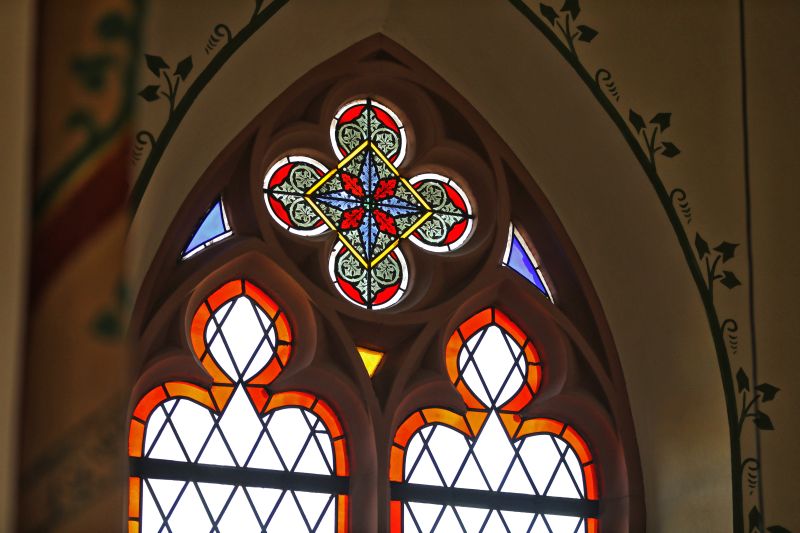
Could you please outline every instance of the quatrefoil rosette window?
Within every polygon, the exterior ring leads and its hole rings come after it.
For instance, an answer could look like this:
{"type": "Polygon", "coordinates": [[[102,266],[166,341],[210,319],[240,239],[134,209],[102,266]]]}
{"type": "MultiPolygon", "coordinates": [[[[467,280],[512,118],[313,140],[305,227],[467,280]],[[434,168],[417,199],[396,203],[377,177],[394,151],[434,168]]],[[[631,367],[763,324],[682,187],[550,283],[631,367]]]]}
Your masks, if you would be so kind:
{"type": "Polygon", "coordinates": [[[211,380],[209,388],[186,381],[167,381],[146,393],[133,409],[129,433],[130,480],[128,532],[133,533],[192,531],[343,532],[348,531],[348,461],[345,436],[339,419],[327,402],[305,391],[271,392],[268,387],[291,360],[294,333],[285,314],[267,294],[248,281],[239,279],[224,284],[199,305],[191,321],[190,334],[193,353],[211,380]]]}
{"type": "Polygon", "coordinates": [[[408,264],[399,245],[404,238],[425,250],[436,253],[449,252],[462,246],[471,235],[473,212],[466,194],[453,180],[439,174],[425,173],[407,179],[396,169],[405,159],[408,143],[405,127],[389,107],[372,99],[350,101],[338,110],[330,126],[332,148],[340,163],[329,170],[321,163],[306,156],[289,156],[275,163],[268,171],[264,183],[264,195],[268,210],[277,223],[294,234],[306,236],[320,235],[331,230],[339,238],[330,251],[329,272],[332,282],[345,299],[359,306],[372,309],[386,308],[398,302],[408,288],[409,280],[408,264]]]}
{"type": "Polygon", "coordinates": [[[530,338],[507,315],[495,308],[488,308],[465,320],[450,337],[445,350],[446,367],[451,381],[467,406],[464,415],[439,407],[424,408],[411,414],[398,426],[390,456],[390,479],[392,483],[391,532],[506,531],[525,531],[537,533],[595,533],[599,532],[597,474],[588,445],[573,427],[552,418],[523,418],[519,412],[533,400],[540,385],[542,362],[530,338]]]}

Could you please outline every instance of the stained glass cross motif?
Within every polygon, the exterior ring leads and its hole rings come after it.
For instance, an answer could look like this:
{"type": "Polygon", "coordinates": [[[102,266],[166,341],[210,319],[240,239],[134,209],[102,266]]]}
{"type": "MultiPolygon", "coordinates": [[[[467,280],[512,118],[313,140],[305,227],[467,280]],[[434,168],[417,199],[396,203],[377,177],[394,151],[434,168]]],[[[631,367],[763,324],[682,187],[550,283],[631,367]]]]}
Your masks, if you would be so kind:
{"type": "Polygon", "coordinates": [[[301,156],[288,156],[271,167],[264,181],[265,201],[269,211],[279,225],[297,235],[312,236],[331,231],[339,237],[330,254],[329,271],[333,283],[344,298],[359,306],[374,309],[384,308],[397,303],[408,287],[408,266],[399,245],[403,238],[430,252],[446,252],[458,248],[469,238],[473,220],[472,208],[465,193],[453,180],[437,174],[422,174],[406,179],[397,168],[404,158],[407,147],[405,128],[396,114],[388,107],[372,99],[352,101],[341,107],[331,122],[330,134],[334,153],[340,161],[335,168],[329,170],[316,160],[301,156]]]}

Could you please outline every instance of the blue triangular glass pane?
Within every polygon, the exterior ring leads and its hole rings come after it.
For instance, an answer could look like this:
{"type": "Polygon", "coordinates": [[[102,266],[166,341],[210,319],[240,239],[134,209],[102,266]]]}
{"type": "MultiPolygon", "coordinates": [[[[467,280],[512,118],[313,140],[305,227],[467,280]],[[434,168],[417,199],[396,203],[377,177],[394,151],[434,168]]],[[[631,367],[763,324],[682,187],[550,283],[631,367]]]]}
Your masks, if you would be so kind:
{"type": "Polygon", "coordinates": [[[201,222],[197,228],[189,243],[184,250],[183,255],[186,256],[205,244],[224,235],[229,231],[223,212],[223,208],[221,200],[217,200],[201,222]]]}
{"type": "Polygon", "coordinates": [[[523,245],[517,236],[516,232],[513,232],[510,253],[506,264],[525,278],[537,287],[543,293],[550,298],[548,291],[538,271],[523,245]]]}

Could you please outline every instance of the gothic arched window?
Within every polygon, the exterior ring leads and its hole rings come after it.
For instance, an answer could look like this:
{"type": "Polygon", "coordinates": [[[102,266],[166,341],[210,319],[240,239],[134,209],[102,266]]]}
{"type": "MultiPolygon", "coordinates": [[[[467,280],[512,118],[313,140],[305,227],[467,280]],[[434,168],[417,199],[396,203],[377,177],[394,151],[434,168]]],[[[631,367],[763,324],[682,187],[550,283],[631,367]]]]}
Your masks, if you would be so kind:
{"type": "Polygon", "coordinates": [[[493,131],[457,93],[405,51],[379,39],[359,44],[310,72],[256,116],[211,165],[177,215],[148,273],[131,322],[141,359],[131,407],[129,531],[415,531],[529,531],[540,533],[622,531],[642,497],[629,488],[639,482],[635,441],[616,355],[594,295],[563,230],[530,176],[493,131]]]}

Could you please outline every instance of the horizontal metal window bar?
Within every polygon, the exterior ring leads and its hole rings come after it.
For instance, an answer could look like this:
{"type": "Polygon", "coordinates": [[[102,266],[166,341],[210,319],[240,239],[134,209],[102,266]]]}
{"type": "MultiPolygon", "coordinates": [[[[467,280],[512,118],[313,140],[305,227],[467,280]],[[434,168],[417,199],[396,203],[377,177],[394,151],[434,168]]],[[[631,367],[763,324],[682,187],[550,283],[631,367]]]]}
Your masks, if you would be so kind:
{"type": "Polygon", "coordinates": [[[599,513],[599,502],[592,500],[534,495],[515,493],[445,487],[417,484],[392,482],[391,487],[392,499],[404,501],[466,507],[545,514],[587,517],[597,517],[599,513]]]}
{"type": "Polygon", "coordinates": [[[129,457],[131,476],[152,479],[160,479],[245,486],[331,494],[347,494],[349,490],[349,477],[291,472],[275,470],[200,464],[149,458],[129,457]]]}

